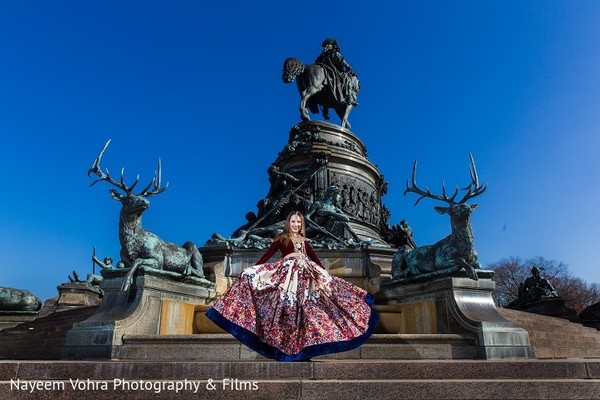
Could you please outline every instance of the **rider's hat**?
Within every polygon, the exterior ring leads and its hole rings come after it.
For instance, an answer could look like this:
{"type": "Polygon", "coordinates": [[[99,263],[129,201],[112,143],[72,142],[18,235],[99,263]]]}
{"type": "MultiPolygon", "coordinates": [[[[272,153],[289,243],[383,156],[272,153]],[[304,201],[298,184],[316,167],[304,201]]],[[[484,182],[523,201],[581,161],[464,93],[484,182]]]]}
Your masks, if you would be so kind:
{"type": "Polygon", "coordinates": [[[328,38],[324,40],[322,44],[322,47],[324,47],[328,45],[331,45],[335,47],[338,47],[338,44],[336,40],[332,38],[328,38]]]}

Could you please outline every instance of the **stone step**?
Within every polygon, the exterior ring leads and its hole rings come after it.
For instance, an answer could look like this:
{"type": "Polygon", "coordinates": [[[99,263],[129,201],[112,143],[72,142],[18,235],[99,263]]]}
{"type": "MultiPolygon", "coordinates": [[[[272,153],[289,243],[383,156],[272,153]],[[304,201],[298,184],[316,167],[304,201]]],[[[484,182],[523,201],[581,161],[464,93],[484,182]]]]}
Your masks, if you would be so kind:
{"type": "Polygon", "coordinates": [[[531,344],[537,358],[577,358],[600,357],[600,332],[593,328],[588,327],[563,319],[519,311],[502,308],[497,309],[503,317],[508,319],[520,327],[528,331],[531,344]]]}
{"type": "Polygon", "coordinates": [[[530,340],[533,346],[551,346],[562,347],[585,348],[595,348],[600,350],[600,341],[593,338],[579,337],[575,336],[567,337],[558,337],[547,334],[530,333],[530,340]]]}
{"type": "Polygon", "coordinates": [[[567,335],[559,336],[555,334],[543,332],[531,332],[530,337],[539,342],[548,341],[553,341],[558,344],[563,343],[571,343],[576,346],[581,347],[585,347],[588,345],[600,345],[600,338],[596,337],[567,335]]]}
{"type": "MultiPolygon", "coordinates": [[[[120,350],[119,359],[136,360],[154,359],[159,360],[206,360],[210,359],[233,360],[247,360],[264,359],[260,355],[246,347],[229,334],[218,334],[172,335],[165,336],[153,335],[124,335],[123,340],[124,344],[120,350]]],[[[477,350],[474,343],[474,336],[467,334],[373,334],[366,343],[357,349],[318,357],[318,359],[472,359],[477,358],[477,350]]]]}
{"type": "Polygon", "coordinates": [[[600,382],[596,380],[573,380],[563,379],[554,381],[538,380],[496,380],[492,381],[470,380],[362,380],[349,382],[304,380],[278,381],[268,381],[258,380],[242,381],[233,379],[221,380],[154,381],[142,380],[132,382],[112,379],[105,381],[55,381],[47,383],[56,390],[35,390],[31,394],[26,386],[17,392],[8,381],[0,381],[0,396],[11,400],[32,399],[76,399],[80,400],[127,399],[135,400],[160,399],[180,399],[195,398],[240,400],[267,399],[285,399],[314,400],[334,399],[357,400],[374,399],[378,400],[415,399],[477,399],[481,400],[526,399],[553,399],[568,400],[597,399],[600,392],[600,382]],[[76,389],[72,389],[71,384],[80,386],[76,389]],[[181,385],[180,389],[176,388],[177,382],[181,385]]]}
{"type": "Polygon", "coordinates": [[[586,331],[592,331],[596,329],[587,327],[579,323],[573,322],[566,319],[531,313],[520,311],[503,308],[498,308],[498,311],[506,318],[508,318],[514,322],[520,321],[518,322],[539,323],[546,327],[561,327],[571,329],[586,331]]]}
{"type": "Polygon", "coordinates": [[[0,359],[59,359],[61,355],[64,344],[67,331],[72,327],[74,323],[88,318],[96,311],[97,306],[88,307],[73,309],[54,313],[50,315],[6,329],[0,332],[0,359]]]}
{"type": "Polygon", "coordinates": [[[505,317],[510,319],[516,323],[526,323],[532,326],[538,327],[542,327],[548,329],[563,329],[571,331],[575,331],[579,330],[585,332],[591,332],[595,330],[594,328],[586,327],[581,324],[559,319],[559,318],[548,317],[544,317],[544,319],[534,318],[526,316],[514,316],[514,314],[506,314],[505,317]]]}
{"type": "MultiPolygon", "coordinates": [[[[586,330],[554,329],[541,326],[542,327],[535,327],[529,326],[530,331],[537,334],[541,334],[556,335],[557,337],[564,336],[573,336],[600,339],[600,333],[596,330],[591,330],[593,331],[586,330]]],[[[527,323],[523,323],[524,326],[527,323]]]]}
{"type": "Polygon", "coordinates": [[[6,361],[0,363],[0,398],[21,399],[55,398],[102,399],[126,398],[131,399],[200,397],[204,398],[253,399],[394,399],[597,399],[600,392],[600,359],[593,360],[499,361],[462,360],[433,361],[329,360],[293,363],[280,363],[268,360],[261,361],[163,362],[84,361],[74,362],[6,361]],[[39,390],[31,394],[24,390],[14,388],[17,378],[19,384],[36,383],[54,385],[58,390],[39,390]],[[187,385],[179,394],[174,391],[176,382],[187,385]],[[79,380],[80,389],[72,389],[69,380],[79,380]],[[195,397],[193,384],[198,384],[195,397]]]}
{"type": "Polygon", "coordinates": [[[574,334],[582,334],[595,335],[599,332],[593,328],[585,327],[582,325],[573,323],[572,322],[573,326],[568,325],[564,326],[560,325],[561,326],[552,325],[542,321],[530,321],[524,320],[512,319],[513,322],[520,326],[526,325],[530,329],[534,330],[553,331],[568,332],[574,334]]]}
{"type": "Polygon", "coordinates": [[[547,347],[540,346],[535,349],[537,359],[577,359],[581,358],[585,359],[587,358],[591,359],[600,358],[600,352],[596,349],[563,348],[547,347]]]}
{"type": "Polygon", "coordinates": [[[263,359],[259,360],[229,361],[183,361],[177,362],[152,360],[146,361],[118,361],[114,360],[98,361],[68,361],[64,360],[42,361],[20,360],[0,360],[0,380],[6,381],[12,379],[32,380],[37,379],[57,380],[80,379],[105,380],[117,377],[125,379],[159,379],[172,380],[185,378],[198,380],[235,378],[247,380],[259,377],[264,380],[300,379],[349,381],[358,379],[379,380],[406,380],[427,379],[480,380],[519,379],[542,380],[571,379],[600,379],[600,359],[548,360],[392,360],[322,360],[286,363],[263,359]]]}

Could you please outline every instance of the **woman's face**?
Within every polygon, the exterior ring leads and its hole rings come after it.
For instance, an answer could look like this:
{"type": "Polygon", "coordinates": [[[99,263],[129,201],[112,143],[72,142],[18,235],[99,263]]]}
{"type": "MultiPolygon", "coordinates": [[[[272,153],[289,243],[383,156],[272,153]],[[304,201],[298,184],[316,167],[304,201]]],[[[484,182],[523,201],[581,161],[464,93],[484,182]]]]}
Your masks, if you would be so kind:
{"type": "Polygon", "coordinates": [[[298,215],[292,215],[290,219],[290,226],[291,232],[295,234],[299,234],[301,230],[302,226],[302,222],[300,216],[298,215]]]}

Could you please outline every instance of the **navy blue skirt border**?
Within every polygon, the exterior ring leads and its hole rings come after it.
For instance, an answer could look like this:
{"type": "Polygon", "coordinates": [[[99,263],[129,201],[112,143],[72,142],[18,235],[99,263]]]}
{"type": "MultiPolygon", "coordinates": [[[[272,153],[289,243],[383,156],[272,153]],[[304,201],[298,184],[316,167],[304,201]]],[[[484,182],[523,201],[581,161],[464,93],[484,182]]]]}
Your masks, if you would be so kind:
{"type": "Polygon", "coordinates": [[[285,362],[309,360],[313,357],[333,353],[347,351],[361,346],[371,335],[376,326],[379,319],[379,313],[373,308],[374,296],[368,292],[365,301],[371,309],[371,314],[369,319],[367,332],[355,338],[345,341],[325,343],[306,347],[300,353],[291,355],[284,353],[278,349],[265,343],[259,339],[257,335],[223,317],[214,307],[210,308],[206,313],[206,317],[208,318],[221,328],[231,334],[241,342],[253,350],[265,357],[285,362]]]}

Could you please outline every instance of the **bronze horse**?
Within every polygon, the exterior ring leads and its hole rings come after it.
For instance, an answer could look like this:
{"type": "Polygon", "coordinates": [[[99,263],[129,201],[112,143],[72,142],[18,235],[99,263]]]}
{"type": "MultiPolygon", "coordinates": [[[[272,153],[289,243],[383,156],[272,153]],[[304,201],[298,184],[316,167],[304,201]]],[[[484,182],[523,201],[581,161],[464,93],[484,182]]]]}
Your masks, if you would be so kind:
{"type": "MultiPolygon", "coordinates": [[[[348,116],[354,105],[339,101],[335,94],[335,89],[329,81],[324,67],[318,64],[304,64],[295,58],[287,58],[284,63],[282,78],[285,83],[290,83],[295,80],[301,97],[300,106],[301,119],[304,121],[310,120],[308,109],[315,114],[319,113],[319,105],[321,106],[323,118],[329,120],[329,108],[334,109],[341,121],[342,128],[350,129],[350,124],[348,121],[348,116]]],[[[349,90],[354,91],[354,98],[359,90],[358,79],[353,75],[351,79],[352,84],[349,90]]]]}

